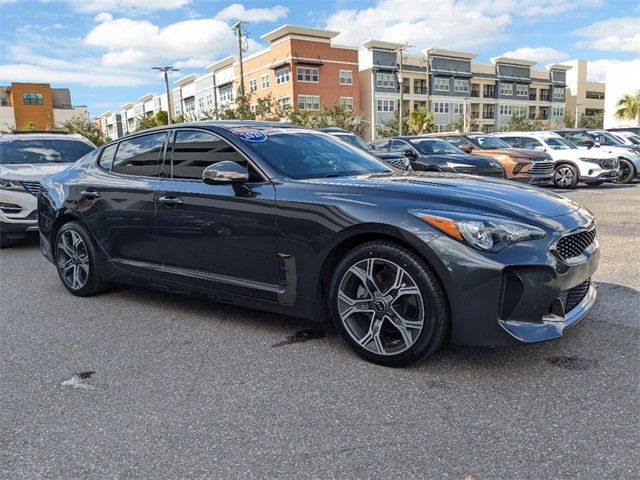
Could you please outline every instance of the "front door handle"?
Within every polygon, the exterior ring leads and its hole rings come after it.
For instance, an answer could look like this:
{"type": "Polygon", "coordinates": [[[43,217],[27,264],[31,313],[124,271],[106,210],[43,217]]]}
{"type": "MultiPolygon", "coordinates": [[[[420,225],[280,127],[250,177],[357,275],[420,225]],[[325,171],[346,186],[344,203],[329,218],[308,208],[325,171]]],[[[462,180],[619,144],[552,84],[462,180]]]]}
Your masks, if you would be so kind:
{"type": "Polygon", "coordinates": [[[174,196],[165,196],[158,198],[159,202],[168,206],[175,206],[179,205],[183,203],[183,201],[180,197],[174,196]]]}
{"type": "Polygon", "coordinates": [[[81,196],[88,199],[95,199],[100,197],[100,195],[97,191],[93,190],[85,190],[80,193],[81,196]]]}

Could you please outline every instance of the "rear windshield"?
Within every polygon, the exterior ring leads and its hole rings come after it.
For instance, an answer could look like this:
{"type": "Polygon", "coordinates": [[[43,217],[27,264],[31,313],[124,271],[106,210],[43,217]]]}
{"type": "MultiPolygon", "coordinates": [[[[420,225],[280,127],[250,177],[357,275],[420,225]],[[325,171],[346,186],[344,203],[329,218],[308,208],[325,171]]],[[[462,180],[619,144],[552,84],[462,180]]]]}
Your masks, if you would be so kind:
{"type": "Polygon", "coordinates": [[[80,158],[95,148],[89,144],[79,140],[63,139],[12,139],[10,140],[0,140],[0,164],[31,164],[54,163],[72,163],[80,158]]]}
{"type": "Polygon", "coordinates": [[[373,151],[372,147],[363,140],[358,136],[354,134],[350,133],[349,134],[345,133],[341,133],[339,134],[335,134],[336,137],[348,142],[361,148],[367,151],[373,151]]]}
{"type": "Polygon", "coordinates": [[[390,169],[370,154],[348,143],[324,133],[300,129],[284,128],[271,128],[257,129],[233,129],[232,133],[261,156],[269,165],[280,173],[290,178],[297,179],[339,177],[376,173],[391,172],[390,169]]]}
{"type": "Polygon", "coordinates": [[[477,145],[483,149],[488,149],[486,150],[495,149],[500,149],[511,148],[511,146],[502,140],[496,137],[486,136],[472,136],[471,139],[474,140],[477,145]]]}
{"type": "Polygon", "coordinates": [[[421,139],[418,138],[414,139],[409,139],[410,143],[422,153],[426,155],[439,154],[464,154],[464,152],[448,142],[442,140],[426,139],[421,139]]]}

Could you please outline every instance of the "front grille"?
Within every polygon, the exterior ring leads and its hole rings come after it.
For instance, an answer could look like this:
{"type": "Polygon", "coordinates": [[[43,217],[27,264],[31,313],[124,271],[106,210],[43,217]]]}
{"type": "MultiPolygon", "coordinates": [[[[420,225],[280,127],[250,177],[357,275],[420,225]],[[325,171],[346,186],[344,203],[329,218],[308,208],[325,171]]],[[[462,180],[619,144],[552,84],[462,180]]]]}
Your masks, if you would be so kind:
{"type": "Polygon", "coordinates": [[[565,261],[580,256],[587,248],[593,244],[596,238],[596,230],[594,226],[593,228],[570,235],[564,237],[559,240],[555,248],[555,253],[560,259],[565,261]]]}
{"type": "Polygon", "coordinates": [[[384,160],[393,167],[399,170],[406,171],[410,169],[410,167],[407,162],[406,162],[402,159],[387,159],[389,160],[384,160]]]}
{"type": "Polygon", "coordinates": [[[530,175],[541,176],[551,176],[554,171],[554,162],[549,162],[543,161],[545,162],[534,162],[529,171],[530,175]]]}
{"type": "Polygon", "coordinates": [[[567,313],[574,309],[586,296],[590,288],[591,280],[589,279],[582,283],[577,286],[565,291],[558,297],[561,302],[564,310],[567,313]]]}
{"type": "Polygon", "coordinates": [[[38,197],[40,188],[40,183],[38,182],[21,182],[24,188],[31,194],[38,197]]]}

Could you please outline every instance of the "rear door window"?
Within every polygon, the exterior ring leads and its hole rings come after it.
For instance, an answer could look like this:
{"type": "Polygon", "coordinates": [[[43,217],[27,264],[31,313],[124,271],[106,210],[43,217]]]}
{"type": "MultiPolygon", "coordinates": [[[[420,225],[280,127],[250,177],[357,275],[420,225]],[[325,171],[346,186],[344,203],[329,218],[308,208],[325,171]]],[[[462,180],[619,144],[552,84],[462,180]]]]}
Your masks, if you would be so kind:
{"type": "Polygon", "coordinates": [[[518,139],[517,137],[498,137],[500,138],[509,145],[514,148],[519,148],[519,144],[518,139]]]}
{"type": "Polygon", "coordinates": [[[534,148],[539,147],[543,146],[542,143],[537,140],[533,138],[525,137],[521,137],[519,141],[519,144],[520,148],[529,149],[536,149],[534,148]]]}
{"type": "Polygon", "coordinates": [[[151,177],[155,177],[159,176],[159,170],[158,165],[168,133],[164,132],[141,136],[120,142],[113,162],[112,171],[121,174],[151,177]]]}
{"type": "Polygon", "coordinates": [[[100,167],[106,170],[111,170],[112,165],[113,161],[117,148],[117,142],[104,148],[101,155],[98,163],[100,167]]]}

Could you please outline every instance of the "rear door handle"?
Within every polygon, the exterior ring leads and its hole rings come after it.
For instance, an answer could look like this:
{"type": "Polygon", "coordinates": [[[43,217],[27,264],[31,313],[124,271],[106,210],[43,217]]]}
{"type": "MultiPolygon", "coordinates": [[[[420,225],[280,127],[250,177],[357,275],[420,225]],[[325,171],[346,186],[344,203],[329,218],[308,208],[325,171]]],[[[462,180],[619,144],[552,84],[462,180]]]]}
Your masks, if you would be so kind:
{"type": "Polygon", "coordinates": [[[166,205],[171,206],[179,205],[183,203],[183,201],[180,197],[174,196],[165,196],[158,198],[159,202],[166,205]]]}
{"type": "Polygon", "coordinates": [[[89,199],[93,199],[101,197],[100,196],[100,195],[97,191],[93,190],[85,190],[80,193],[82,197],[89,199]]]}

